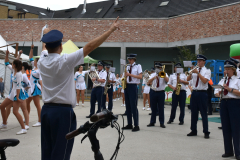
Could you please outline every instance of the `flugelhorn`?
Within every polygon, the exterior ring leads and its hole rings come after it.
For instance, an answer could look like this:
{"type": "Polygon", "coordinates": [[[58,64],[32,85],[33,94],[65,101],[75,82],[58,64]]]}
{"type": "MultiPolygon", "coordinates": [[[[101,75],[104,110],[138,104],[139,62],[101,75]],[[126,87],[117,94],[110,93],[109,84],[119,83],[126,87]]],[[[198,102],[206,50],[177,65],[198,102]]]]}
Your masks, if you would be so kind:
{"type": "Polygon", "coordinates": [[[192,74],[193,70],[198,69],[196,68],[200,68],[199,67],[197,64],[194,68],[184,73],[188,76],[191,74],[192,74]]]}

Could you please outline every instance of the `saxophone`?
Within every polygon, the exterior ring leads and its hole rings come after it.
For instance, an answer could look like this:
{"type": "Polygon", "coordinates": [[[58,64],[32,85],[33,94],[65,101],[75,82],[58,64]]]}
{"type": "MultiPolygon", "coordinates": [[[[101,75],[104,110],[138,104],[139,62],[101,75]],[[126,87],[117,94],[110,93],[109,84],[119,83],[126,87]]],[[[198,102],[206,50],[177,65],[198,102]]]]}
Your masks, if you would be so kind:
{"type": "Polygon", "coordinates": [[[180,91],[182,86],[179,82],[180,76],[181,75],[177,74],[177,84],[176,89],[177,87],[175,94],[178,95],[180,94],[180,91]]]}
{"type": "Polygon", "coordinates": [[[105,88],[104,87],[105,91],[104,89],[104,95],[106,95],[109,88],[110,90],[111,86],[109,82],[107,81],[109,81],[111,72],[108,72],[108,75],[106,79],[105,88]]]}
{"type": "Polygon", "coordinates": [[[123,90],[126,89],[127,82],[127,78],[125,74],[127,72],[127,68],[128,64],[126,66],[125,64],[124,76],[121,80],[122,84],[122,88],[123,90]]]}

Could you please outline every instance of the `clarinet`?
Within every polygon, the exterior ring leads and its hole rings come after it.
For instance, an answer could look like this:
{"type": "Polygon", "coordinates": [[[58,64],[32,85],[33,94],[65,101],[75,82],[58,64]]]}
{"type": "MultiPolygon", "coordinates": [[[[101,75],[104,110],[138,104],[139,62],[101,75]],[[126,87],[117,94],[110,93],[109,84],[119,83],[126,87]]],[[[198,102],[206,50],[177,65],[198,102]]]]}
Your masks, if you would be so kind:
{"type": "MultiPolygon", "coordinates": [[[[223,96],[224,88],[222,88],[222,90],[221,90],[221,95],[220,95],[220,103],[219,104],[220,105],[223,96]]],[[[226,81],[227,81],[227,74],[225,75],[225,77],[224,77],[224,82],[223,85],[226,84],[226,81]]],[[[221,107],[219,106],[219,107],[221,107]]]]}

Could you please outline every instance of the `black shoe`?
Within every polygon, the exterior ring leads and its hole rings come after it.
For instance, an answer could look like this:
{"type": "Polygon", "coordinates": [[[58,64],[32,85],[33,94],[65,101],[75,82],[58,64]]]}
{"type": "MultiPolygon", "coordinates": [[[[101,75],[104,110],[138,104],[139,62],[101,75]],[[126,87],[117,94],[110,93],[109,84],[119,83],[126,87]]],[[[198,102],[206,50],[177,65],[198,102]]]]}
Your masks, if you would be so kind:
{"type": "Polygon", "coordinates": [[[187,133],[187,136],[197,136],[197,132],[195,132],[191,131],[188,135],[187,133]]]}
{"type": "Polygon", "coordinates": [[[127,116],[127,113],[125,113],[121,115],[126,116],[127,116]]]}
{"type": "Polygon", "coordinates": [[[180,122],[179,125],[183,125],[184,123],[185,122],[180,122]]]}
{"type": "Polygon", "coordinates": [[[209,138],[209,133],[205,133],[204,136],[205,139],[209,139],[210,137],[209,138]]]}
{"type": "Polygon", "coordinates": [[[151,127],[156,125],[153,123],[151,123],[147,125],[147,127],[151,127]]]}
{"type": "Polygon", "coordinates": [[[218,129],[222,129],[222,127],[218,127],[218,129]]]}
{"type": "Polygon", "coordinates": [[[240,156],[236,156],[236,159],[239,160],[240,160],[240,156]]]}
{"type": "Polygon", "coordinates": [[[233,152],[232,154],[226,154],[226,153],[221,156],[224,158],[230,157],[234,156],[233,152]]]}
{"type": "Polygon", "coordinates": [[[86,118],[91,118],[92,115],[88,115],[90,116],[86,116],[86,118]]]}
{"type": "Polygon", "coordinates": [[[170,120],[166,123],[169,124],[170,124],[174,121],[170,120]]]}
{"type": "Polygon", "coordinates": [[[135,126],[132,130],[132,132],[136,132],[140,130],[139,126],[135,126]]]}
{"type": "Polygon", "coordinates": [[[160,124],[161,129],[162,128],[166,128],[166,127],[164,124],[160,124]]]}
{"type": "Polygon", "coordinates": [[[212,115],[212,113],[208,113],[208,115],[212,115]]]}
{"type": "Polygon", "coordinates": [[[133,126],[132,125],[128,125],[124,127],[122,127],[123,131],[125,129],[133,129],[133,126]]]}
{"type": "Polygon", "coordinates": [[[149,115],[152,115],[152,113],[149,113],[149,115]]]}

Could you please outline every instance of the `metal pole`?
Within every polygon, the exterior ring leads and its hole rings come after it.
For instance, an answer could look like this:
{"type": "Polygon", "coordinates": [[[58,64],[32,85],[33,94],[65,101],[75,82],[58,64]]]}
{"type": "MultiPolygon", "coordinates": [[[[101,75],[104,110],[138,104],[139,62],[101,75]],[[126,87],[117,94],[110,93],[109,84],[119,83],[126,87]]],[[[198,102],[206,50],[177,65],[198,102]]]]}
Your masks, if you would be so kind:
{"type": "Polygon", "coordinates": [[[4,92],[5,94],[6,87],[5,82],[6,84],[6,71],[7,67],[5,66],[4,81],[4,92]]]}

